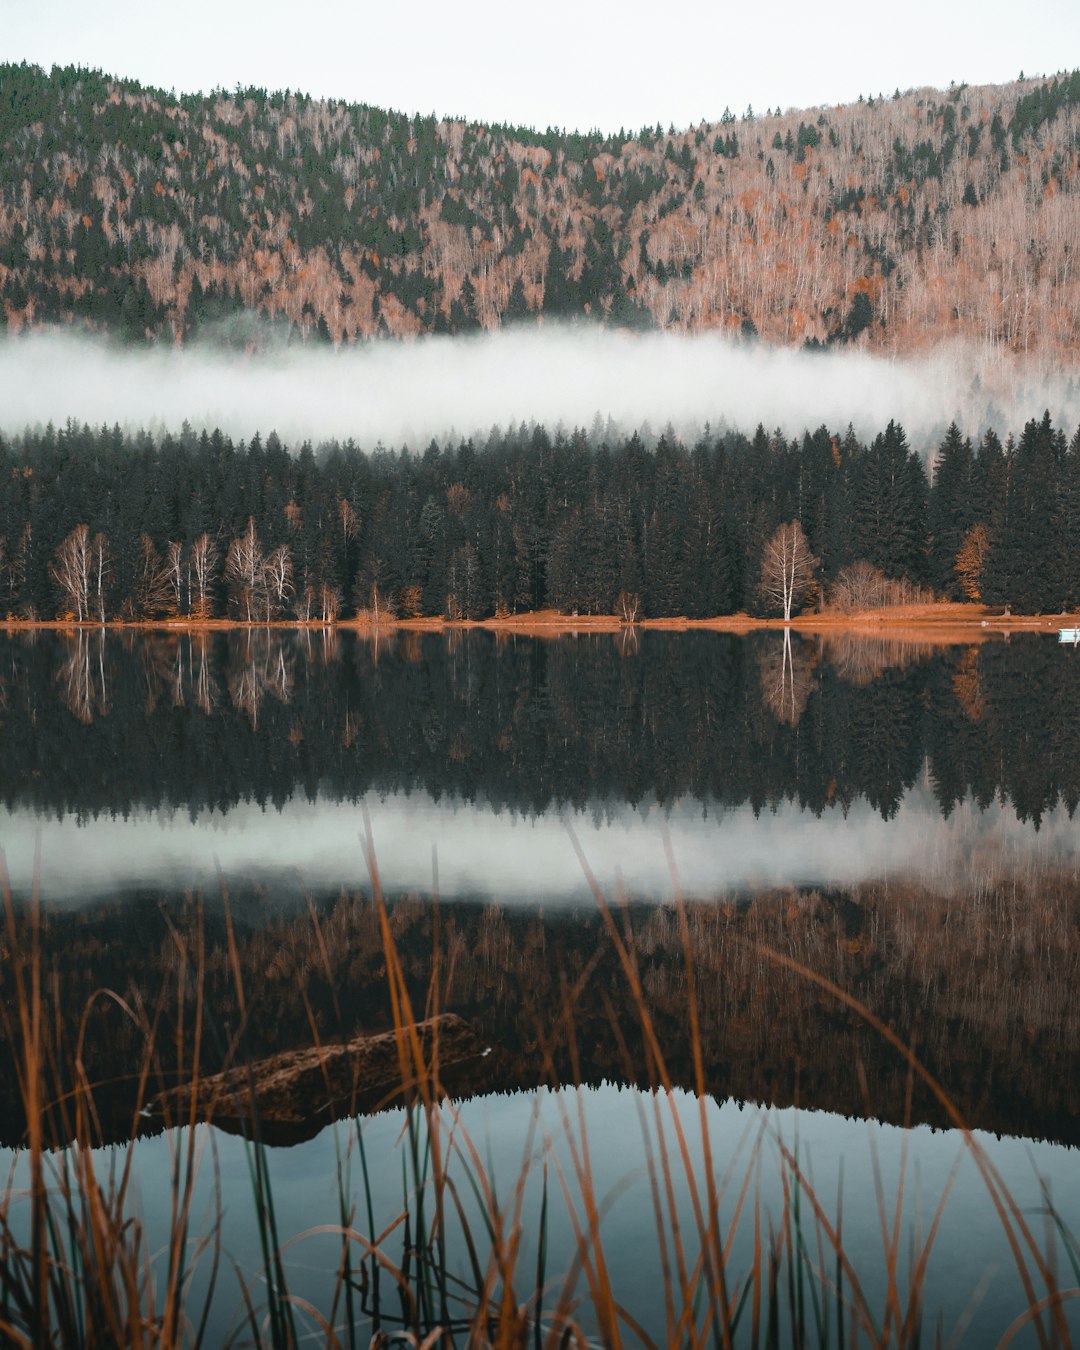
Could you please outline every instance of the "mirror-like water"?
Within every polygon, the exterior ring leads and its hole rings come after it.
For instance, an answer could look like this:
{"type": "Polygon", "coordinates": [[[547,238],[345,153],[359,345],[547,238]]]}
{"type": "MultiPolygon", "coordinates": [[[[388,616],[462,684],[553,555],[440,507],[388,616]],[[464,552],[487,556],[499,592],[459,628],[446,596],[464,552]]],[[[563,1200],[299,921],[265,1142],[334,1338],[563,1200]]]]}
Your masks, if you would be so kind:
{"type": "MultiPolygon", "coordinates": [[[[565,1285],[579,1230],[589,1225],[582,1200],[561,1204],[556,1177],[570,1180],[587,1157],[593,1194],[601,1212],[600,1239],[619,1304],[657,1344],[668,1337],[658,1257],[662,1245],[674,1261],[674,1215],[692,1264],[697,1255],[694,1203],[706,1198],[703,1138],[720,1164],[715,1176],[719,1219],[725,1236],[731,1232],[731,1283],[744,1279],[753,1264],[755,1204],[763,1225],[783,1223],[785,1160],[796,1154],[806,1188],[802,1203],[803,1238],[816,1241],[815,1201],[831,1225],[841,1216],[846,1250],[868,1306],[882,1309],[887,1303],[886,1255],[898,1207],[904,1239],[897,1272],[904,1286],[911,1275],[911,1236],[920,1255],[942,1197],[947,1197],[930,1252],[924,1295],[928,1327],[941,1315],[945,1340],[966,1324],[963,1344],[991,1345],[1025,1308],[1023,1288],[1002,1242],[996,1211],[971,1152],[955,1133],[891,1127],[808,1111],[745,1109],[741,1103],[709,1101],[703,1117],[690,1094],[645,1094],[607,1086],[559,1092],[492,1094],[475,1097],[441,1123],[478,1147],[472,1170],[512,1205],[520,1189],[523,1219],[514,1290],[522,1301],[533,1294],[544,1189],[548,1190],[546,1283],[553,1295],[565,1285]],[[649,1175],[661,1172],[668,1161],[671,1187],[658,1228],[649,1175]],[[748,1202],[739,1203],[746,1172],[753,1174],[748,1202]],[[882,1209],[873,1201],[880,1186],[882,1209]]],[[[364,1230],[370,1201],[376,1232],[389,1230],[406,1207],[416,1213],[419,1193],[408,1165],[404,1113],[398,1109],[369,1118],[357,1127],[330,1126],[311,1141],[269,1154],[270,1177],[280,1233],[301,1238],[285,1253],[290,1290],[317,1308],[330,1307],[342,1248],[338,1234],[316,1231],[337,1222],[342,1186],[364,1230]],[[365,1188],[360,1173],[358,1137],[374,1165],[365,1188]]],[[[218,1179],[228,1198],[221,1242],[243,1270],[257,1270],[261,1259],[244,1141],[198,1126],[199,1172],[192,1209],[207,1228],[213,1222],[218,1179]]],[[[1027,1215],[1037,1216],[1048,1194],[1070,1224],[1080,1221],[1075,1152],[1059,1147],[976,1134],[973,1143],[1027,1215]]],[[[137,1170],[150,1250],[161,1251],[167,1239],[173,1155],[186,1144],[186,1130],[137,1142],[137,1170]]],[[[209,1328],[210,1344],[223,1344],[242,1324],[238,1292],[217,1299],[209,1328]]],[[[483,1235],[481,1210],[466,1189],[463,1214],[452,1227],[483,1235]]],[[[465,1289],[471,1283],[465,1243],[452,1243],[451,1274],[465,1289]]],[[[394,1284],[383,1276],[382,1313],[392,1322],[396,1313],[394,1284]]],[[[357,1321],[370,1332],[375,1301],[369,1288],[357,1321]]],[[[197,1267],[192,1293],[204,1293],[210,1262],[197,1267]]],[[[404,1240],[399,1229],[385,1245],[399,1265],[404,1240]]],[[[103,1170],[116,1160],[100,1149],[94,1161],[103,1170]]],[[[585,1310],[584,1327],[595,1334],[596,1320],[585,1310]]],[[[579,1274],[576,1293],[587,1292],[587,1279],[579,1274]]],[[[16,1170],[15,1183],[26,1183],[25,1167],[16,1170]]]]}
{"type": "MultiPolygon", "coordinates": [[[[961,1146],[948,1109],[866,1019],[828,991],[839,987],[910,1045],[965,1121],[979,1129],[1026,1214],[1043,1205],[1038,1176],[1050,1177],[1055,1212],[1080,1227],[1074,1147],[1080,1140],[1080,830],[1080,763],[1073,730],[1080,693],[1080,658],[1042,637],[942,646],[927,640],[633,633],[542,640],[455,634],[258,633],[19,635],[0,638],[0,840],[13,887],[15,934],[29,932],[27,900],[37,878],[47,907],[40,948],[58,994],[52,1015],[66,1044],[80,1033],[88,1076],[112,1083],[99,1094],[101,1134],[125,1139],[145,1036],[117,1004],[86,1005],[105,986],[138,1008],[160,996],[155,1067],[163,1085],[186,1077],[197,1047],[204,1074],[224,1065],[246,1009],[245,1052],[258,1063],[306,1045],[390,1028],[385,945],[362,841],[369,820],[404,989],[422,1010],[437,979],[439,1007],[462,1015],[490,1053],[445,1076],[486,1159],[507,1179],[550,1138],[557,1156],[580,1101],[598,1164],[597,1194],[612,1196],[604,1246],[633,1313],[652,1334],[666,1335],[654,1271],[660,1247],[647,1177],[661,1140],[641,1131],[657,1100],[608,1086],[673,1084],[674,1117],[696,1117],[697,1051],[720,1174],[748,1120],[773,1110],[752,1171],[761,1206],[783,1207],[774,1131],[801,1135],[822,1197],[835,1205],[838,1159],[846,1159],[844,1219],[872,1303],[882,1271],[874,1150],[890,1206],[906,1171],[903,1230],[925,1226],[961,1146]],[[199,979],[207,1010],[198,1039],[181,1013],[203,943],[199,979]],[[686,1005],[692,976],[700,1015],[695,1045],[686,1005]],[[568,1097],[533,1090],[554,1083],[583,1085],[568,1097]],[[599,911],[582,858],[614,915],[599,911]]],[[[979,1292],[967,1344],[1006,1327],[1019,1294],[1007,1242],[970,1158],[959,1166],[927,1279],[927,1306],[942,1308],[947,1335],[979,1292]]],[[[332,1218],[312,1211],[320,1186],[332,1210],[335,1173],[324,1102],[311,1100],[272,1136],[283,1231],[332,1218]]],[[[214,1131],[230,1252],[258,1266],[241,1141],[214,1131]]],[[[379,1215],[401,1209],[400,1114],[391,1109],[363,1126],[379,1215]]],[[[13,1146],[24,1128],[12,1047],[0,1043],[0,1131],[13,1146]]],[[[137,1146],[143,1200],[156,1213],[160,1152],[178,1137],[154,1124],[137,1146]]],[[[296,1289],[317,1295],[325,1257],[294,1256],[296,1289]]],[[[551,1215],[550,1259],[572,1265],[568,1218],[551,1215]]],[[[535,1162],[522,1198],[528,1233],[539,1205],[535,1162]]],[[[234,1310],[218,1300],[214,1323],[224,1333],[234,1310]]],[[[14,984],[0,969],[0,995],[13,1008],[14,984]]],[[[699,1136],[691,1171],[704,1176],[699,1136]]]]}

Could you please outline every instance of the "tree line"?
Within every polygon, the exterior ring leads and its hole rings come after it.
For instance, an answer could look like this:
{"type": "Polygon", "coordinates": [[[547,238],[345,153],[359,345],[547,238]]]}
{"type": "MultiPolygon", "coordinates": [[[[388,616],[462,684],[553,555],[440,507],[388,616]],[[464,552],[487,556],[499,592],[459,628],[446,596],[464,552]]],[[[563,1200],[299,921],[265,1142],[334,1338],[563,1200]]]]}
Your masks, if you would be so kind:
{"type": "Polygon", "coordinates": [[[236,442],[219,431],[159,436],[69,425],[0,440],[0,616],[90,622],[229,618],[243,623],[432,617],[475,620],[552,607],[569,614],[619,613],[624,619],[778,612],[767,564],[778,531],[796,522],[806,550],[798,593],[783,602],[858,604],[914,593],[1008,605],[1018,612],[1055,611],[1080,603],[1080,560],[1069,533],[1080,502],[1080,431],[1069,442],[1046,415],[1004,442],[989,429],[976,446],[952,425],[933,455],[933,482],[896,421],[865,444],[850,428],[842,437],[823,427],[790,440],[780,433],[706,432],[690,445],[667,433],[650,448],[640,434],[622,436],[602,427],[566,434],[528,425],[415,453],[332,443],[291,453],[276,434],[236,442]]]}

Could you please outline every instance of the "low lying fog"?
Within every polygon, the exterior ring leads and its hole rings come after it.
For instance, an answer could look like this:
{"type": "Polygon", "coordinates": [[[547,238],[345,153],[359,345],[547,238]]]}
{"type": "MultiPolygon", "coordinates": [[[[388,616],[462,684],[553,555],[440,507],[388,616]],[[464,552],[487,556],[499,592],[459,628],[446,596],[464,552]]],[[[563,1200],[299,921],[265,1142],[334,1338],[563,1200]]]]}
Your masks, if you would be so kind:
{"type": "Polygon", "coordinates": [[[973,435],[989,423],[1004,433],[1049,408],[1057,424],[1070,431],[1080,420],[1080,391],[1058,371],[1042,373],[999,354],[952,347],[916,360],[896,360],[850,351],[819,353],[737,344],[718,336],[632,335],[603,329],[546,327],[459,338],[427,338],[410,343],[382,342],[337,351],[312,344],[283,346],[247,356],[215,347],[122,349],[97,340],[53,332],[0,340],[0,430],[9,434],[31,426],[68,421],[177,430],[185,420],[197,428],[216,426],[237,438],[276,430],[289,443],[352,438],[362,446],[424,446],[433,436],[464,435],[533,420],[555,427],[590,426],[598,414],[625,428],[648,424],[656,433],[670,423],[687,435],[706,423],[752,431],[759,422],[793,435],[822,424],[841,432],[850,421],[862,435],[875,434],[893,417],[903,423],[914,446],[928,448],[954,417],[973,435]]]}
{"type": "MultiPolygon", "coordinates": [[[[749,805],[716,814],[691,801],[670,808],[603,805],[569,817],[601,886],[614,897],[618,875],[627,878],[636,897],[670,899],[672,884],[663,841],[667,831],[686,895],[703,898],[768,887],[858,884],[885,877],[923,881],[944,892],[1039,866],[1076,867],[1080,854],[1075,824],[1062,806],[1047,814],[1039,830],[1019,820],[1012,806],[995,802],[984,812],[967,800],[944,820],[927,784],[912,787],[888,822],[864,801],[820,817],[789,802],[757,816],[749,805]]],[[[363,823],[357,804],[294,797],[277,812],[249,804],[192,819],[185,813],[134,812],[129,818],[40,818],[31,809],[0,810],[0,839],[15,895],[26,897],[37,869],[43,897],[50,903],[73,903],[137,886],[217,889],[215,866],[236,877],[290,875],[314,890],[367,887],[368,876],[357,838],[363,823]]],[[[417,793],[367,793],[382,884],[391,892],[425,892],[432,882],[432,847],[437,849],[441,892],[446,896],[480,895],[525,905],[589,900],[580,866],[558,811],[529,818],[417,793]]]]}

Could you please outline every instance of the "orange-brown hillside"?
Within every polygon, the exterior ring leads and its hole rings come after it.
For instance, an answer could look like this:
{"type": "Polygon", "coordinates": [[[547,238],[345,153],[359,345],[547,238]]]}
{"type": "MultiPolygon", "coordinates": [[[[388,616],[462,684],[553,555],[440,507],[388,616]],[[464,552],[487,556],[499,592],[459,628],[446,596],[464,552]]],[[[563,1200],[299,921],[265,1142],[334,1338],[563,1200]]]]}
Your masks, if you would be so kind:
{"type": "Polygon", "coordinates": [[[764,115],[666,132],[659,127],[608,137],[483,126],[253,90],[179,98],[83,69],[43,71],[26,65],[0,65],[0,299],[7,328],[62,322],[181,342],[208,328],[234,342],[248,341],[247,315],[268,316],[304,336],[339,342],[588,314],[621,326],[727,330],[787,344],[850,342],[906,353],[943,338],[964,338],[1027,354],[1074,351],[1080,334],[1080,276],[1074,264],[1080,137],[1080,74],[997,86],[910,91],[846,106],[764,115]]]}

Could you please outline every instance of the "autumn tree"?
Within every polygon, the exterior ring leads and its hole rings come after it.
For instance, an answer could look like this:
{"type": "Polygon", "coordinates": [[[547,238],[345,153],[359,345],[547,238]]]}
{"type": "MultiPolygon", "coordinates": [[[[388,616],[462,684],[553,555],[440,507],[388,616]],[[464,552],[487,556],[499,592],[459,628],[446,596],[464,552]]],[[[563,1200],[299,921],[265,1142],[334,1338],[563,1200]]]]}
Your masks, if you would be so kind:
{"type": "Polygon", "coordinates": [[[986,525],[980,522],[969,529],[963,539],[955,560],[955,569],[963,596],[969,601],[978,603],[981,599],[981,590],[984,567],[989,552],[990,536],[986,525]]]}
{"type": "Polygon", "coordinates": [[[187,587],[188,609],[190,617],[198,621],[204,621],[213,616],[213,589],[220,560],[219,550],[208,533],[204,532],[194,542],[188,551],[187,570],[187,587]]]}
{"type": "Polygon", "coordinates": [[[252,623],[259,610],[264,576],[264,559],[254,517],[250,516],[243,533],[230,543],[225,562],[225,575],[228,582],[234,607],[244,618],[247,623],[252,623]]]}
{"type": "Polygon", "coordinates": [[[762,559],[759,591],[766,602],[781,609],[785,623],[790,621],[793,607],[801,603],[813,584],[818,561],[811,552],[800,522],[795,520],[778,527],[765,546],[762,559]]]}
{"type": "Polygon", "coordinates": [[[56,550],[54,561],[49,568],[49,574],[61,598],[62,604],[73,613],[77,622],[84,622],[88,616],[90,597],[91,573],[91,541],[89,527],[81,522],[69,533],[56,550]]]}

